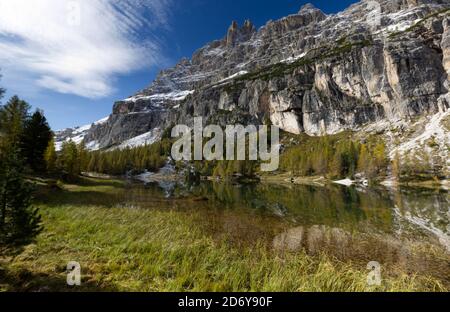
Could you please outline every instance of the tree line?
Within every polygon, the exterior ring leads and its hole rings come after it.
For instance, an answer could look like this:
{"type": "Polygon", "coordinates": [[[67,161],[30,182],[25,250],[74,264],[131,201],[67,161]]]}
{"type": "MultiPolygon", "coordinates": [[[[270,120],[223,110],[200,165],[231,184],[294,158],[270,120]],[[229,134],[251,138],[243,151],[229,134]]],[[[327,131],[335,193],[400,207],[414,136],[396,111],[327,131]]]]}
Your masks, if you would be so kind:
{"type": "Polygon", "coordinates": [[[122,175],[128,173],[140,173],[146,170],[153,171],[157,171],[165,165],[170,154],[172,145],[171,141],[167,139],[165,139],[148,146],[143,146],[134,148],[116,149],[108,151],[98,151],[87,153],[83,163],[82,169],[85,171],[116,175],[122,175]]]}
{"type": "MultiPolygon", "coordinates": [[[[32,187],[26,176],[31,172],[45,172],[44,154],[53,135],[45,117],[42,111],[38,110],[30,115],[30,105],[15,95],[4,105],[0,106],[0,246],[7,246],[27,244],[42,231],[41,218],[37,209],[32,206],[32,187]]],[[[1,88],[0,97],[6,92],[1,88]]]]}
{"type": "Polygon", "coordinates": [[[44,156],[47,172],[54,175],[56,174],[65,181],[76,181],[82,172],[89,172],[113,175],[121,175],[137,173],[141,173],[146,170],[157,171],[165,165],[171,150],[171,141],[164,139],[149,146],[144,146],[133,148],[116,149],[93,151],[87,151],[83,142],[77,144],[70,140],[62,143],[60,152],[56,152],[55,147],[55,143],[52,139],[45,152],[44,156]]]}
{"type": "Polygon", "coordinates": [[[389,163],[385,144],[383,140],[376,137],[370,137],[362,142],[354,139],[347,135],[340,135],[338,136],[325,136],[317,138],[313,137],[303,137],[300,143],[286,149],[281,158],[281,166],[282,170],[291,172],[295,175],[304,176],[326,176],[330,178],[352,178],[359,173],[370,179],[374,179],[378,176],[386,173],[389,163]]]}

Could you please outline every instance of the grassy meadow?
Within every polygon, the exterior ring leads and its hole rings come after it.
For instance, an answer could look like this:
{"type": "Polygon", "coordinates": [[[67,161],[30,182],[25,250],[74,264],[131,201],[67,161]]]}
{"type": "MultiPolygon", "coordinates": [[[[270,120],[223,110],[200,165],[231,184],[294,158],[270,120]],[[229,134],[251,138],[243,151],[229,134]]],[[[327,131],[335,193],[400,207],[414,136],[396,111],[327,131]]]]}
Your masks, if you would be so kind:
{"type": "MultiPolygon", "coordinates": [[[[77,185],[47,185],[44,180],[40,181],[35,201],[41,212],[45,229],[35,243],[18,252],[3,250],[0,259],[0,291],[9,291],[295,291],[444,291],[448,290],[438,280],[422,275],[409,274],[400,271],[384,273],[382,287],[369,287],[366,282],[368,272],[365,267],[346,261],[339,261],[330,256],[324,255],[311,256],[304,253],[276,252],[261,241],[239,246],[230,243],[227,237],[215,237],[198,225],[198,219],[203,217],[194,209],[174,209],[174,201],[155,196],[153,207],[140,208],[132,205],[126,206],[117,204],[116,196],[126,191],[122,181],[85,179],[77,185]],[[73,288],[66,286],[66,266],[69,261],[78,261],[82,268],[82,286],[73,288]]],[[[175,204],[184,207],[183,201],[175,204]]]]}

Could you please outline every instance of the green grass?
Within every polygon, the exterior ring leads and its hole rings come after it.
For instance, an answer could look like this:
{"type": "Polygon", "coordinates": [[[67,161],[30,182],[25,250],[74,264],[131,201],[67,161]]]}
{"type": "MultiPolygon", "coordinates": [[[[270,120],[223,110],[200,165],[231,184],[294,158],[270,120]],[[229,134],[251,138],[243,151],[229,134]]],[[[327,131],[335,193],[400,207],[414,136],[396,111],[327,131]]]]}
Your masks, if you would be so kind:
{"type": "Polygon", "coordinates": [[[236,246],[229,244],[226,236],[218,239],[198,226],[197,220],[202,217],[196,211],[169,209],[158,207],[152,209],[120,208],[109,202],[105,205],[88,205],[89,201],[95,202],[96,198],[105,198],[124,190],[120,183],[103,183],[90,179],[90,183],[79,186],[74,185],[66,186],[64,191],[41,192],[38,200],[46,229],[39,237],[36,243],[25,248],[18,256],[0,256],[0,290],[37,291],[72,291],[76,290],[103,291],[307,291],[441,291],[445,289],[439,282],[430,278],[398,272],[384,277],[383,286],[375,288],[366,285],[367,271],[349,263],[340,262],[324,255],[312,257],[302,253],[274,252],[262,242],[255,241],[252,246],[236,246]],[[66,275],[65,266],[70,261],[77,261],[82,265],[83,285],[75,290],[65,286],[66,275]]]}

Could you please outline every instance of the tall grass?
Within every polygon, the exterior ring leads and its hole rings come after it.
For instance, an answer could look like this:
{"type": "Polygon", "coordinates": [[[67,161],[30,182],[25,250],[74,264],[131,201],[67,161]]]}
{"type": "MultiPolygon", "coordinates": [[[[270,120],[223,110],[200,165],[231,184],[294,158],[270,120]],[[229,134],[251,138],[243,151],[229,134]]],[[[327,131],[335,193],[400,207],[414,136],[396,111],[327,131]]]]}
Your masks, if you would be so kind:
{"type": "MultiPolygon", "coordinates": [[[[355,292],[366,291],[441,291],[446,289],[437,281],[424,276],[413,276],[399,273],[394,276],[385,276],[381,287],[369,287],[366,282],[368,272],[361,268],[335,260],[324,255],[312,257],[302,253],[283,253],[273,251],[261,242],[255,241],[253,245],[236,247],[228,243],[226,238],[216,239],[197,226],[195,220],[198,216],[193,212],[159,209],[146,209],[84,205],[82,198],[80,204],[73,195],[87,189],[109,195],[121,187],[112,184],[98,188],[91,186],[71,186],[64,192],[75,202],[69,205],[64,201],[59,204],[49,199],[46,204],[39,204],[46,228],[36,243],[28,247],[17,257],[0,256],[0,290],[47,290],[64,291],[83,290],[106,291],[112,290],[127,291],[333,291],[355,292]],[[82,286],[74,289],[66,286],[66,264],[70,261],[78,261],[82,267],[82,286]]],[[[63,199],[62,194],[53,194],[58,201],[63,199]]]]}

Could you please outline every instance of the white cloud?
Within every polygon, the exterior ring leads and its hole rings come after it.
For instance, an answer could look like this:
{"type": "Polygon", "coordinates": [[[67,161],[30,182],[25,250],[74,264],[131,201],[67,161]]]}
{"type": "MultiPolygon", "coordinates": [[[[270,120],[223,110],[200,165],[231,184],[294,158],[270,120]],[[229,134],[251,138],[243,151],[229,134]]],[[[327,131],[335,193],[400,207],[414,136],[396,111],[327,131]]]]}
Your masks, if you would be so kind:
{"type": "Polygon", "coordinates": [[[162,59],[158,38],[152,33],[161,28],[168,28],[168,17],[171,0],[0,0],[0,64],[5,80],[15,84],[8,76],[13,77],[27,76],[22,81],[31,81],[33,85],[23,85],[24,89],[44,88],[67,94],[73,94],[90,98],[97,98],[109,95],[114,91],[113,82],[116,75],[129,73],[137,69],[155,64],[162,59]]]}

